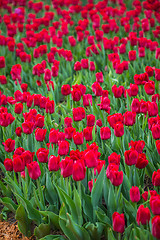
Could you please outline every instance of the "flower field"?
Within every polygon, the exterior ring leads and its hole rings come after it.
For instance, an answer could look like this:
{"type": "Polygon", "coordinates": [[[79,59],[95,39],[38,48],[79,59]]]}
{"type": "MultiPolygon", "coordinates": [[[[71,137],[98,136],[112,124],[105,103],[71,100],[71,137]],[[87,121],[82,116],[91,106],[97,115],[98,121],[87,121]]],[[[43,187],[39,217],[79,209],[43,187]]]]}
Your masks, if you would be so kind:
{"type": "Polygon", "coordinates": [[[160,83],[160,0],[133,1],[123,0],[51,0],[38,1],[18,0],[0,0],[0,7],[0,176],[0,202],[3,206],[0,215],[0,220],[7,220],[7,216],[11,211],[18,223],[18,227],[23,236],[29,238],[34,235],[35,239],[48,240],[121,240],[146,239],[151,240],[160,239],[160,83]]]}

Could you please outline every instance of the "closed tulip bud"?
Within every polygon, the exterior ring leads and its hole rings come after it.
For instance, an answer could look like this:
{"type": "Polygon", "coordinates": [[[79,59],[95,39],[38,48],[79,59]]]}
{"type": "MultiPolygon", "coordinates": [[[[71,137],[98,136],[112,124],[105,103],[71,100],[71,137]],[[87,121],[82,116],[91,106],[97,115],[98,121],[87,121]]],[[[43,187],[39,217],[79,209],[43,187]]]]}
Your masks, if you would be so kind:
{"type": "Polygon", "coordinates": [[[58,141],[58,153],[60,156],[64,156],[68,154],[69,150],[69,142],[67,141],[58,141]]]}
{"type": "Polygon", "coordinates": [[[160,69],[155,69],[155,79],[158,81],[160,81],[160,69]]]}
{"type": "Polygon", "coordinates": [[[0,68],[5,68],[5,58],[6,57],[2,56],[0,58],[0,68]]]}
{"type": "Polygon", "coordinates": [[[136,164],[136,168],[140,169],[145,168],[148,164],[148,160],[146,159],[146,155],[144,153],[140,153],[138,156],[137,163],[136,164]]]}
{"type": "Polygon", "coordinates": [[[10,138],[8,139],[4,142],[3,141],[4,148],[6,152],[13,152],[15,148],[15,140],[13,140],[10,138]]]}
{"type": "Polygon", "coordinates": [[[154,216],[152,219],[152,234],[155,238],[160,239],[160,216],[154,216]]]}
{"type": "Polygon", "coordinates": [[[31,152],[28,150],[26,151],[25,151],[20,155],[23,160],[24,160],[25,164],[25,166],[28,166],[26,165],[30,163],[34,160],[33,159],[35,152],[31,152]]]}
{"type": "Polygon", "coordinates": [[[49,149],[41,148],[37,150],[36,154],[39,162],[46,163],[48,162],[49,149]]]}
{"type": "Polygon", "coordinates": [[[112,170],[110,172],[110,179],[111,183],[115,186],[118,186],[122,184],[123,180],[123,171],[119,171],[121,172],[112,170]]]}
{"type": "Polygon", "coordinates": [[[6,171],[13,171],[13,163],[12,159],[7,158],[4,160],[4,164],[6,171]]]}
{"type": "Polygon", "coordinates": [[[74,70],[76,71],[80,71],[81,69],[81,64],[78,60],[74,65],[74,70]]]}
{"type": "Polygon", "coordinates": [[[124,214],[123,213],[121,214],[117,213],[119,212],[114,212],[112,216],[113,228],[114,231],[117,232],[122,233],[124,232],[125,224],[124,214]]]}
{"type": "Polygon", "coordinates": [[[153,124],[152,128],[151,129],[153,138],[156,139],[160,139],[160,125],[158,124],[153,124]]]}
{"type": "Polygon", "coordinates": [[[83,134],[86,141],[92,141],[93,137],[92,136],[93,127],[87,127],[83,129],[83,134]]]}
{"type": "Polygon", "coordinates": [[[152,184],[155,186],[160,186],[160,169],[158,169],[156,173],[156,171],[153,172],[152,177],[152,184]]]}
{"type": "Polygon", "coordinates": [[[76,145],[82,145],[84,140],[83,132],[74,132],[73,136],[73,140],[76,145]]]}
{"type": "Polygon", "coordinates": [[[46,136],[47,129],[45,129],[37,128],[35,131],[35,138],[36,140],[41,142],[45,140],[45,136],[46,136]]]}
{"type": "Polygon", "coordinates": [[[116,137],[120,137],[124,135],[124,127],[123,123],[119,122],[117,122],[114,126],[114,133],[116,137]]]}
{"type": "Polygon", "coordinates": [[[140,200],[140,192],[138,187],[136,186],[134,187],[133,185],[132,188],[130,190],[130,200],[133,202],[139,202],[140,200]]]}
{"type": "Polygon", "coordinates": [[[27,122],[22,123],[22,128],[24,133],[27,134],[31,134],[33,132],[34,128],[34,123],[29,121],[25,121],[27,122]]]}
{"type": "Polygon", "coordinates": [[[129,166],[135,165],[137,162],[138,156],[138,152],[136,150],[132,149],[128,150],[126,150],[124,154],[125,159],[125,163],[129,166]]]}
{"type": "Polygon", "coordinates": [[[62,85],[61,90],[62,95],[66,96],[70,94],[71,92],[71,88],[69,84],[65,84],[67,85],[62,85]]]}
{"type": "Polygon", "coordinates": [[[94,126],[95,122],[95,116],[93,114],[89,114],[88,116],[87,114],[87,126],[90,127],[94,126]]]}
{"type": "Polygon", "coordinates": [[[136,112],[132,112],[128,111],[123,114],[124,118],[124,124],[127,126],[133,126],[135,124],[136,120],[136,112]]]}
{"type": "Polygon", "coordinates": [[[160,215],[160,195],[156,195],[158,196],[151,196],[150,201],[150,206],[152,211],[154,215],[160,215]]]}
{"type": "Polygon", "coordinates": [[[25,170],[25,163],[22,157],[20,156],[16,156],[18,157],[13,158],[13,170],[16,172],[21,172],[25,170]]]}
{"type": "Polygon", "coordinates": [[[111,164],[113,163],[117,165],[120,165],[120,157],[121,159],[120,153],[118,156],[118,154],[114,152],[109,156],[108,157],[108,163],[111,164]]]}
{"type": "Polygon", "coordinates": [[[31,164],[27,164],[28,174],[29,172],[29,177],[34,180],[38,179],[40,177],[41,173],[41,172],[38,162],[34,161],[34,162],[29,163],[31,164]]]}
{"type": "Polygon", "coordinates": [[[93,168],[97,167],[98,163],[98,160],[97,155],[94,150],[89,150],[85,155],[84,157],[86,166],[89,168],[93,168]]]}
{"type": "Polygon", "coordinates": [[[85,119],[85,112],[84,108],[80,107],[76,108],[73,108],[72,112],[73,110],[73,120],[76,121],[81,121],[84,117],[85,119]]]}
{"type": "Polygon", "coordinates": [[[86,169],[85,164],[83,159],[81,159],[79,160],[74,162],[73,167],[73,174],[72,172],[73,180],[76,181],[80,181],[84,179],[85,177],[86,169]]]}
{"type": "Polygon", "coordinates": [[[23,104],[21,103],[16,103],[15,106],[14,112],[17,114],[21,114],[21,113],[23,110],[23,104]]]}
{"type": "Polygon", "coordinates": [[[157,140],[156,142],[156,146],[159,156],[160,154],[160,140],[157,140]]]}
{"type": "Polygon", "coordinates": [[[50,131],[49,136],[49,142],[55,144],[59,143],[58,142],[58,135],[59,129],[55,130],[57,129],[52,128],[50,131]]]}
{"type": "Polygon", "coordinates": [[[100,136],[102,140],[106,140],[110,138],[111,136],[111,131],[109,127],[102,127],[100,130],[100,136]]]}
{"type": "Polygon", "coordinates": [[[109,164],[106,170],[106,175],[109,180],[111,176],[111,172],[114,171],[118,171],[119,169],[119,165],[118,165],[115,163],[109,163],[109,164]]]}
{"type": "Polygon", "coordinates": [[[73,121],[71,117],[67,117],[64,119],[64,123],[65,127],[68,127],[66,128],[71,127],[72,127],[72,123],[73,121]]]}
{"type": "Polygon", "coordinates": [[[139,99],[135,98],[134,98],[132,102],[131,107],[132,112],[134,112],[139,113],[140,111],[140,103],[139,99]]]}
{"type": "Polygon", "coordinates": [[[70,159],[70,157],[66,157],[65,159],[62,159],[61,163],[60,161],[61,175],[65,178],[71,176],[73,172],[73,161],[74,160],[70,159]]]}
{"type": "Polygon", "coordinates": [[[148,113],[149,117],[156,116],[158,113],[158,106],[156,102],[149,102],[148,100],[148,113]]]}
{"type": "Polygon", "coordinates": [[[154,81],[148,81],[150,82],[146,82],[144,86],[144,88],[145,92],[149,95],[153,95],[155,92],[155,85],[154,81]]]}
{"type": "Polygon", "coordinates": [[[73,92],[72,90],[71,94],[73,101],[77,101],[76,102],[80,101],[82,95],[80,89],[76,88],[77,89],[73,89],[73,92]]]}
{"type": "Polygon", "coordinates": [[[21,137],[22,132],[22,128],[21,127],[17,127],[15,131],[16,135],[19,137],[21,137]]]}
{"type": "Polygon", "coordinates": [[[137,211],[137,215],[136,220],[139,226],[140,224],[145,225],[149,223],[150,219],[151,216],[150,211],[148,207],[144,208],[144,205],[140,205],[137,211]]]}
{"type": "Polygon", "coordinates": [[[103,83],[104,79],[103,81],[103,73],[102,72],[98,72],[94,75],[96,75],[96,82],[103,83]]]}
{"type": "Polygon", "coordinates": [[[48,166],[49,171],[58,171],[60,167],[60,156],[58,155],[57,157],[53,155],[52,155],[49,157],[48,166]]]}

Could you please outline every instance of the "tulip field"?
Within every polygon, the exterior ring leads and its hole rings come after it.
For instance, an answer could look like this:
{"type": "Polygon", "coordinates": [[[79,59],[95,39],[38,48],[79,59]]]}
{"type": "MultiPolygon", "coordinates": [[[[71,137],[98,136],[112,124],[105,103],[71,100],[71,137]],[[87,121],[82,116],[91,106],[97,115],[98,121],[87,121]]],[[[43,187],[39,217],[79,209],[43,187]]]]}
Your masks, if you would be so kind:
{"type": "Polygon", "coordinates": [[[0,208],[0,221],[7,221],[8,215],[12,214],[17,222],[19,230],[27,239],[54,240],[153,240],[160,239],[160,0],[101,0],[1,0],[0,5],[0,208]]]}

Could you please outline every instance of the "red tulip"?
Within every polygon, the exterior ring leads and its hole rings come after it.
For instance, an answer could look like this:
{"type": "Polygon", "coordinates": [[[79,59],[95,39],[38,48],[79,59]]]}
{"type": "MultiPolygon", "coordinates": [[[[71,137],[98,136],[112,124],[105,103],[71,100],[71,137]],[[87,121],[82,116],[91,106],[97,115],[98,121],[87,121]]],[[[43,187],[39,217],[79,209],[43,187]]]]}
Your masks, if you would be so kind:
{"type": "Polygon", "coordinates": [[[15,140],[13,140],[10,138],[8,139],[4,142],[3,141],[4,148],[6,152],[13,152],[15,148],[15,140]]]}
{"type": "Polygon", "coordinates": [[[133,202],[139,202],[140,200],[140,192],[138,187],[136,186],[134,187],[133,185],[132,188],[130,190],[130,200],[133,202]]]}
{"type": "Polygon", "coordinates": [[[4,160],[4,164],[6,171],[13,171],[13,163],[12,159],[7,158],[4,160]]]}
{"type": "Polygon", "coordinates": [[[41,174],[41,171],[39,165],[35,160],[34,162],[32,162],[29,164],[27,164],[28,172],[31,179],[35,180],[39,178],[41,174]]]}
{"type": "Polygon", "coordinates": [[[35,131],[35,138],[36,140],[41,142],[45,140],[45,136],[46,136],[47,129],[45,129],[37,128],[35,131]]]}
{"type": "Polygon", "coordinates": [[[113,230],[116,232],[122,233],[124,232],[125,224],[124,214],[123,213],[121,214],[117,213],[119,212],[114,212],[112,216],[113,226],[113,230]]]}
{"type": "Polygon", "coordinates": [[[84,162],[85,161],[81,159],[79,160],[74,162],[73,167],[73,174],[72,172],[73,180],[76,181],[80,181],[84,179],[85,178],[86,168],[84,162]]]}
{"type": "Polygon", "coordinates": [[[60,156],[58,155],[57,157],[53,155],[52,155],[49,157],[48,166],[49,171],[58,171],[60,167],[60,156]]]}
{"type": "Polygon", "coordinates": [[[145,225],[149,223],[150,219],[151,216],[150,211],[148,207],[144,208],[144,205],[140,205],[140,206],[137,211],[137,215],[136,220],[139,226],[140,224],[145,225]]]}

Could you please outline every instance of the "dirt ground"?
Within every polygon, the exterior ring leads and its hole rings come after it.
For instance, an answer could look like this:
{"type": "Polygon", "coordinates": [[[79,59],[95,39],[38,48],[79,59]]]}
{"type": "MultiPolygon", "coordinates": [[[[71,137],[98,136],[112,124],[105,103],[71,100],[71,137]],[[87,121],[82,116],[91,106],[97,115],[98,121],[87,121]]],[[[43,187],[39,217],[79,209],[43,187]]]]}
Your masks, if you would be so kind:
{"type": "Polygon", "coordinates": [[[35,239],[33,238],[28,239],[28,238],[22,235],[18,229],[17,222],[13,223],[2,221],[4,222],[0,221],[0,240],[16,240],[20,239],[23,240],[31,240],[35,239]]]}

